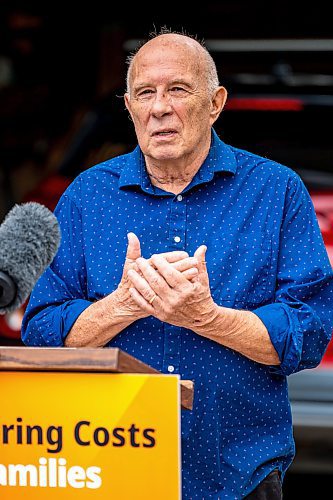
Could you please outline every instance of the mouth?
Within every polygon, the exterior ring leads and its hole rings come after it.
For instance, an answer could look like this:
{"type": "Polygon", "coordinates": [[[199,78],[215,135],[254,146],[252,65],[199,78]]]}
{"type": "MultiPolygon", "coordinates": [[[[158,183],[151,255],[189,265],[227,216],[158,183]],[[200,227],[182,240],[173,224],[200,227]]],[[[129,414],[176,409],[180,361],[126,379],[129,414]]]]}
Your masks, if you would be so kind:
{"type": "Polygon", "coordinates": [[[155,131],[152,133],[152,137],[159,138],[170,138],[177,134],[177,131],[173,129],[161,129],[156,131],[155,131]]]}

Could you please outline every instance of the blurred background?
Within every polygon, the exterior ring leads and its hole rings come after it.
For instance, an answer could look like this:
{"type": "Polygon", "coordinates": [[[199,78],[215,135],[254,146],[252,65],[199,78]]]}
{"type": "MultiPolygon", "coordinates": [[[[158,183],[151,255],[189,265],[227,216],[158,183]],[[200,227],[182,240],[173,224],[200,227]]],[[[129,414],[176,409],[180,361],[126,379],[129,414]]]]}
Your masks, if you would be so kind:
{"type": "MultiPolygon", "coordinates": [[[[122,99],[125,88],[126,58],[138,43],[163,26],[179,31],[183,30],[204,40],[217,64],[220,81],[229,91],[228,103],[215,128],[224,141],[283,163],[299,173],[310,191],[328,252],[333,263],[333,142],[332,138],[333,104],[333,28],[328,3],[321,1],[306,4],[282,0],[272,3],[255,0],[251,2],[233,0],[207,1],[195,8],[190,3],[117,5],[98,0],[85,5],[74,2],[0,0],[0,221],[15,204],[33,200],[41,203],[53,210],[62,192],[80,172],[106,159],[129,151],[135,146],[135,136],[122,99]]],[[[295,466],[287,476],[285,498],[294,498],[295,490],[305,498],[312,498],[320,485],[327,484],[333,473],[333,442],[333,410],[332,423],[324,425],[324,435],[320,434],[317,456],[295,466]]],[[[0,341],[1,345],[20,344],[19,336],[24,306],[13,314],[0,317],[0,341]]],[[[333,375],[333,349],[330,344],[323,362],[323,370],[333,375]]],[[[332,498],[328,488],[321,498],[332,498]]],[[[333,396],[326,397],[324,403],[333,403],[333,396]]]]}

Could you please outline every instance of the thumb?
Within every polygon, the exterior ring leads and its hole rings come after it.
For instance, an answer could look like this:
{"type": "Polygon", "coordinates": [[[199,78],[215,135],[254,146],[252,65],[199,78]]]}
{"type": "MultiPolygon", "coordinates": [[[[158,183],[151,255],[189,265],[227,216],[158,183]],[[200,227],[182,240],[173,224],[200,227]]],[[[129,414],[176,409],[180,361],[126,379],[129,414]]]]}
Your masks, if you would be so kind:
{"type": "Polygon", "coordinates": [[[128,242],[127,250],[126,255],[126,261],[132,261],[134,262],[137,258],[141,257],[141,253],[140,242],[138,238],[134,233],[131,232],[127,234],[128,242]]]}
{"type": "Polygon", "coordinates": [[[199,281],[204,281],[207,283],[209,282],[206,265],[206,254],[207,248],[205,245],[201,245],[194,253],[194,257],[198,260],[199,281]]]}

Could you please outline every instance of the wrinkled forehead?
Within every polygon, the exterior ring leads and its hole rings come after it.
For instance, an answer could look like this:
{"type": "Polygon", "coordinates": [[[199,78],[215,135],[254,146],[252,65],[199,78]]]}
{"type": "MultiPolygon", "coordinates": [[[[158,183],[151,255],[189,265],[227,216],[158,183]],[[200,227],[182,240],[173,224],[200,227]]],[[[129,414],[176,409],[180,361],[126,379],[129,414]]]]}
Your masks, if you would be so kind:
{"type": "Polygon", "coordinates": [[[204,74],[202,57],[195,48],[187,46],[183,44],[165,44],[161,43],[152,45],[147,44],[140,49],[133,60],[130,77],[130,81],[131,85],[135,84],[139,81],[151,78],[160,78],[161,80],[169,78],[187,78],[192,81],[198,81],[199,77],[204,74]]]}

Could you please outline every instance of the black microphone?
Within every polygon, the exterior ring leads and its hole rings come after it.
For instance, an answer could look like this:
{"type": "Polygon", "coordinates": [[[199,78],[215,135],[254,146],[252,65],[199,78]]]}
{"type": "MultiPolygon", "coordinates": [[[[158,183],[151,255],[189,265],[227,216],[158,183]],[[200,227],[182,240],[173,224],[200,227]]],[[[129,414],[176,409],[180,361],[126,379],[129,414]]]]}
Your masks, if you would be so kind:
{"type": "Polygon", "coordinates": [[[14,310],[22,305],[28,297],[40,276],[51,263],[59,247],[60,241],[60,229],[56,216],[46,207],[36,202],[29,202],[21,205],[15,205],[6,216],[0,227],[0,314],[5,314],[14,310]]]}

